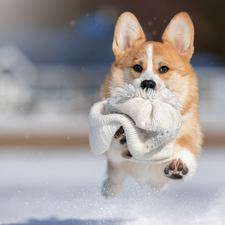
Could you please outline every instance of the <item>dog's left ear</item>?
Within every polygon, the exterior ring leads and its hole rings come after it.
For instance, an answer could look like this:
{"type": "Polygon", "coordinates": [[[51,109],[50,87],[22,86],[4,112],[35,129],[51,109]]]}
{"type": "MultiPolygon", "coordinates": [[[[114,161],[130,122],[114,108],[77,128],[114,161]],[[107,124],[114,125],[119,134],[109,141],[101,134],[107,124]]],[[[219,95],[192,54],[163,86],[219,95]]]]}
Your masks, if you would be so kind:
{"type": "Polygon", "coordinates": [[[165,44],[171,44],[181,56],[186,57],[190,59],[193,53],[194,49],[193,43],[194,39],[194,29],[193,24],[188,14],[183,12],[178,14],[171,20],[171,21],[164,32],[162,39],[165,44]]]}

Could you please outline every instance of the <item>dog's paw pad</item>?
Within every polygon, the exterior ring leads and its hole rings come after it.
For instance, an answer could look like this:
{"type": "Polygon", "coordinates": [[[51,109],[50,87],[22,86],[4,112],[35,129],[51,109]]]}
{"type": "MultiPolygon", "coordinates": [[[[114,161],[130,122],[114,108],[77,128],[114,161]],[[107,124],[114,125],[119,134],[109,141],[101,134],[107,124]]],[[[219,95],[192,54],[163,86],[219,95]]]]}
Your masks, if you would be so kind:
{"type": "Polygon", "coordinates": [[[120,144],[124,145],[125,143],[126,145],[127,140],[126,142],[126,137],[124,137],[120,140],[120,144]]]}
{"type": "Polygon", "coordinates": [[[116,132],[114,136],[115,139],[118,139],[122,137],[124,133],[124,130],[122,126],[116,131],[116,132]]]}
{"type": "Polygon", "coordinates": [[[127,142],[124,130],[122,126],[116,131],[116,132],[114,136],[115,139],[119,140],[120,144],[123,145],[127,143],[127,142]]]}
{"type": "Polygon", "coordinates": [[[122,155],[123,158],[129,159],[133,156],[132,155],[129,150],[127,150],[123,152],[122,155]]]}
{"type": "Polygon", "coordinates": [[[171,179],[179,180],[183,179],[184,176],[187,175],[188,171],[188,167],[187,166],[181,159],[181,158],[177,159],[174,159],[167,164],[164,170],[164,172],[165,176],[171,179]]]}

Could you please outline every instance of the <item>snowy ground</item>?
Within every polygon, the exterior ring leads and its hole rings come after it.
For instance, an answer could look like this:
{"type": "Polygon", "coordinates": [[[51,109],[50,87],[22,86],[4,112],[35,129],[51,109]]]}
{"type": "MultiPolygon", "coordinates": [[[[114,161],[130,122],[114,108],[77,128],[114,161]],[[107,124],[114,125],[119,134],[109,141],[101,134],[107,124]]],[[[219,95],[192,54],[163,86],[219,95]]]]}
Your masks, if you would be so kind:
{"type": "Polygon", "coordinates": [[[225,163],[225,152],[224,148],[214,148],[209,151],[204,151],[200,158],[199,168],[196,175],[186,183],[182,184],[178,183],[172,183],[166,192],[159,194],[147,187],[139,187],[132,179],[128,179],[125,183],[124,189],[120,196],[113,199],[106,199],[102,197],[100,192],[101,184],[105,177],[105,172],[106,162],[104,156],[92,156],[90,150],[84,149],[75,150],[63,149],[39,149],[23,148],[17,149],[5,148],[0,150],[0,224],[14,224],[45,225],[49,224],[72,225],[111,225],[118,224],[123,225],[176,224],[214,224],[216,225],[225,224],[225,177],[224,173],[225,163]]]}

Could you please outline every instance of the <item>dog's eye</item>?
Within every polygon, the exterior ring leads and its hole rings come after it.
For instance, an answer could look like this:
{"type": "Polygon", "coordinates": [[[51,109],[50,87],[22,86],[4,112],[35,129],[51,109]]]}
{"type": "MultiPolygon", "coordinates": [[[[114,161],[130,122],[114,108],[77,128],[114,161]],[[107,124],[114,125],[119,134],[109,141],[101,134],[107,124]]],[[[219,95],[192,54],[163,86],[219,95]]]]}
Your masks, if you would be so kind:
{"type": "Polygon", "coordinates": [[[162,73],[166,73],[170,70],[169,69],[167,66],[163,66],[159,68],[159,72],[162,73]]]}
{"type": "Polygon", "coordinates": [[[139,72],[140,72],[144,69],[139,65],[137,64],[133,66],[134,71],[139,72]]]}

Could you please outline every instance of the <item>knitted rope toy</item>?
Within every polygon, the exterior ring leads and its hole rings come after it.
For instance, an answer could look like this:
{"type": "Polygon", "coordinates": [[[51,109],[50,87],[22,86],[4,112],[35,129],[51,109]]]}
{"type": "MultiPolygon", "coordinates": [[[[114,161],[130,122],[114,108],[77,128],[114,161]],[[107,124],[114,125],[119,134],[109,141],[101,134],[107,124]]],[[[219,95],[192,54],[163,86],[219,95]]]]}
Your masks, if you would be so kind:
{"type": "Polygon", "coordinates": [[[89,116],[89,138],[92,151],[96,155],[101,154],[109,150],[111,143],[117,130],[118,130],[122,125],[126,135],[127,147],[132,156],[130,158],[124,156],[121,151],[121,155],[126,160],[135,162],[156,163],[160,163],[168,161],[172,158],[173,149],[176,135],[181,127],[181,115],[177,104],[178,100],[176,98],[168,89],[164,87],[160,90],[155,91],[151,89],[145,90],[141,88],[137,88],[132,84],[126,84],[121,87],[117,87],[115,96],[98,102],[92,106],[89,116]]]}

